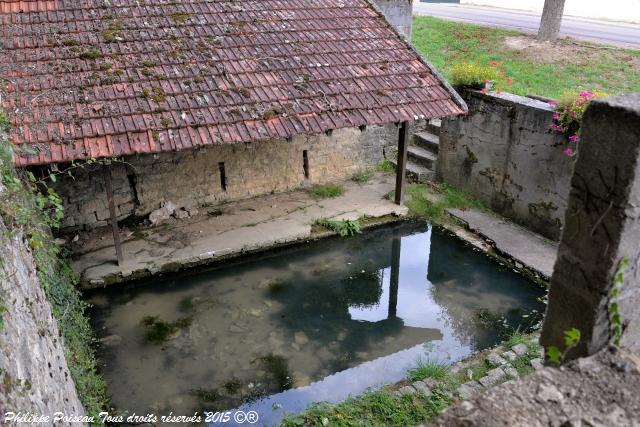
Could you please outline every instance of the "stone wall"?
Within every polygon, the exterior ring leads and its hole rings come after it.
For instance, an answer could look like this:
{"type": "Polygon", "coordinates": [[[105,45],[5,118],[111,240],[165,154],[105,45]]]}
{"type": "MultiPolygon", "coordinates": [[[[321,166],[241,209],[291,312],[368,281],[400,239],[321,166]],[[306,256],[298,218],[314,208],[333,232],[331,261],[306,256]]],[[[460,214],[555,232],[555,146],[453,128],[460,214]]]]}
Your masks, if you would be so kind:
{"type": "Polygon", "coordinates": [[[550,132],[553,111],[549,104],[528,98],[509,94],[484,94],[473,91],[461,91],[462,95],[469,107],[468,115],[445,119],[442,122],[437,170],[438,178],[470,193],[498,213],[524,226],[553,240],[559,240],[564,220],[574,159],[562,153],[563,137],[550,132]]]}
{"type": "MultiPolygon", "coordinates": [[[[0,319],[0,420],[4,420],[7,412],[19,412],[37,414],[53,417],[56,412],[61,412],[67,415],[84,416],[84,409],[79,399],[65,359],[64,347],[60,332],[50,306],[40,285],[33,258],[21,233],[10,233],[0,218],[0,319]]],[[[69,423],[60,422],[55,425],[69,425],[69,423]]],[[[8,425],[17,425],[14,421],[8,425]]]]}
{"type": "Polygon", "coordinates": [[[384,15],[389,22],[402,34],[410,41],[411,39],[412,26],[413,8],[412,0],[371,0],[384,15]]]}
{"type": "MultiPolygon", "coordinates": [[[[376,165],[396,150],[399,130],[396,125],[334,130],[330,135],[297,136],[289,140],[278,140],[249,144],[230,144],[172,153],[134,156],[126,159],[127,164],[116,164],[112,166],[114,197],[119,221],[132,216],[141,217],[160,207],[161,200],[171,201],[178,207],[195,207],[264,194],[287,191],[307,185],[330,182],[348,178],[361,169],[376,165]],[[225,185],[223,190],[220,167],[224,164],[225,185]],[[308,177],[305,176],[304,157],[308,158],[308,177]]],[[[68,177],[57,182],[54,187],[62,197],[65,207],[64,228],[106,226],[109,216],[102,166],[95,165],[86,169],[74,171],[74,180],[68,177]]]]}

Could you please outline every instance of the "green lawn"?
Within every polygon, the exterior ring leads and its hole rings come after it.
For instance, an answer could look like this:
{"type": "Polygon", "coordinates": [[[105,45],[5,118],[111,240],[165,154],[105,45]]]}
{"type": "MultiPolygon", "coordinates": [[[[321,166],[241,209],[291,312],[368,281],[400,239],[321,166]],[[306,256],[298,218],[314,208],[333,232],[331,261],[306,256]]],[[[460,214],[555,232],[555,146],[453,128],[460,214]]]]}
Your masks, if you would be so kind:
{"type": "Polygon", "coordinates": [[[414,17],[413,42],[419,51],[439,70],[447,77],[454,63],[461,61],[488,65],[494,60],[514,82],[504,90],[521,95],[533,94],[558,99],[564,91],[599,90],[612,95],[640,91],[640,50],[619,49],[570,39],[563,39],[551,44],[537,44],[533,36],[511,31],[458,23],[430,17],[414,17]]]}

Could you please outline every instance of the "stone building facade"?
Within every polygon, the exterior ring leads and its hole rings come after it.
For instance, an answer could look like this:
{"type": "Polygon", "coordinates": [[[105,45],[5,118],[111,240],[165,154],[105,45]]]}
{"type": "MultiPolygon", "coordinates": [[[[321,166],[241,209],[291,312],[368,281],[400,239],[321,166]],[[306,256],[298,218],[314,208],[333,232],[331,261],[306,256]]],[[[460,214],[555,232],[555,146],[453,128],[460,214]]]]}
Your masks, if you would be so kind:
{"type": "MultiPolygon", "coordinates": [[[[134,217],[142,217],[159,208],[163,201],[170,201],[178,207],[196,207],[260,195],[287,191],[305,186],[347,179],[360,170],[373,167],[386,158],[394,155],[398,140],[399,126],[390,125],[340,129],[318,135],[299,135],[286,140],[276,140],[247,144],[222,144],[194,150],[124,157],[125,163],[111,165],[115,205],[118,220],[134,217]]],[[[108,225],[109,215],[104,178],[100,164],[88,168],[75,170],[72,178],[59,179],[54,188],[62,198],[65,208],[64,229],[91,228],[108,225]]]]}

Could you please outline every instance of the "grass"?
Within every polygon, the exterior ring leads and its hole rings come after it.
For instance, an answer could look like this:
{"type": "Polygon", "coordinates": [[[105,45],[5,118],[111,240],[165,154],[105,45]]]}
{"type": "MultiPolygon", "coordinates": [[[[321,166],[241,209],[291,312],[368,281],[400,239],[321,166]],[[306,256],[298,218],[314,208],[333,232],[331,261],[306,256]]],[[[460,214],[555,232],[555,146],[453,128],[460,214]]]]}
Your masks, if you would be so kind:
{"type": "Polygon", "coordinates": [[[578,92],[582,90],[600,90],[612,95],[621,93],[636,92],[640,90],[640,51],[599,45],[563,39],[549,45],[534,46],[517,49],[509,47],[505,42],[510,37],[518,37],[533,40],[532,36],[509,30],[487,28],[475,25],[458,23],[430,17],[414,17],[413,34],[413,42],[417,48],[439,70],[448,78],[454,65],[459,62],[476,63],[483,67],[495,62],[513,82],[505,91],[521,95],[533,94],[556,99],[566,92],[578,92]]]}
{"type": "Polygon", "coordinates": [[[423,380],[427,378],[431,378],[437,380],[444,380],[449,373],[449,364],[429,359],[427,360],[419,360],[414,368],[407,371],[407,379],[411,381],[416,381],[423,380]]]}
{"type": "Polygon", "coordinates": [[[521,344],[529,345],[530,336],[522,332],[517,328],[509,337],[504,343],[504,345],[510,348],[516,345],[521,344]]]}
{"type": "Polygon", "coordinates": [[[430,420],[450,404],[450,399],[444,390],[437,388],[428,397],[423,393],[406,394],[399,396],[389,389],[369,391],[358,397],[351,397],[338,404],[319,403],[311,405],[305,413],[295,416],[288,416],[281,423],[285,426],[322,426],[343,427],[376,426],[406,426],[413,425],[430,420]]]}
{"type": "MultiPolygon", "coordinates": [[[[445,210],[451,208],[466,209],[472,207],[483,209],[482,203],[474,199],[470,195],[447,184],[433,184],[431,190],[424,184],[409,184],[405,190],[408,197],[405,203],[413,215],[420,217],[434,223],[441,223],[446,220],[445,214],[445,210]],[[436,192],[437,198],[432,199],[427,196],[432,193],[436,192]]],[[[393,198],[393,193],[388,196],[393,198]]]]}
{"type": "Polygon", "coordinates": [[[369,169],[364,169],[357,172],[352,175],[351,180],[358,183],[365,183],[369,181],[373,175],[373,170],[369,169]]]}
{"type": "Polygon", "coordinates": [[[395,173],[396,169],[396,168],[393,162],[389,160],[385,159],[376,166],[376,171],[388,174],[395,173]]]}
{"type": "MultiPolygon", "coordinates": [[[[416,425],[430,420],[456,400],[458,386],[469,381],[467,370],[471,370],[471,378],[476,381],[485,376],[492,368],[486,358],[492,350],[488,349],[472,356],[465,362],[468,366],[454,374],[450,372],[450,366],[434,360],[418,361],[415,367],[407,371],[407,379],[411,382],[433,377],[437,382],[432,395],[428,396],[420,392],[409,394],[398,395],[393,391],[405,383],[374,390],[370,390],[359,396],[351,397],[337,405],[324,402],[311,404],[302,414],[287,416],[283,421],[283,426],[338,426],[342,427],[371,426],[393,426],[416,425]]],[[[529,351],[511,363],[521,376],[534,371],[529,362],[539,356],[540,345],[531,342],[531,336],[517,331],[502,345],[505,349],[512,343],[526,343],[529,351]]]]}
{"type": "Polygon", "coordinates": [[[333,198],[341,196],[345,191],[343,186],[335,184],[327,184],[325,185],[315,185],[311,187],[307,190],[309,194],[315,198],[319,199],[328,198],[333,198]]]}

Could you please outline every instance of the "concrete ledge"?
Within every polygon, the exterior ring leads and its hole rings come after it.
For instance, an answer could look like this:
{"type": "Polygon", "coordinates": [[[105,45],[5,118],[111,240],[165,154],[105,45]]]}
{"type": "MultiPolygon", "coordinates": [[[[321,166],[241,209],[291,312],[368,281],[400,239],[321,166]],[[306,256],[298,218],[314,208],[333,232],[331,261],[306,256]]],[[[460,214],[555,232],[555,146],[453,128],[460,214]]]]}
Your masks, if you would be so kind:
{"type": "Polygon", "coordinates": [[[121,230],[121,237],[125,262],[120,266],[115,263],[115,251],[109,230],[104,229],[81,235],[73,250],[73,267],[81,276],[81,288],[87,289],[105,286],[175,272],[218,262],[238,256],[280,247],[334,234],[327,231],[319,233],[312,231],[312,224],[320,218],[343,219],[363,218],[363,226],[373,226],[400,219],[408,214],[406,206],[397,206],[384,196],[394,188],[394,177],[378,174],[368,184],[344,183],[345,192],[342,196],[331,199],[314,199],[304,190],[254,198],[201,210],[198,216],[181,220],[172,219],[155,227],[145,227],[133,231],[121,230]]]}

